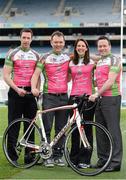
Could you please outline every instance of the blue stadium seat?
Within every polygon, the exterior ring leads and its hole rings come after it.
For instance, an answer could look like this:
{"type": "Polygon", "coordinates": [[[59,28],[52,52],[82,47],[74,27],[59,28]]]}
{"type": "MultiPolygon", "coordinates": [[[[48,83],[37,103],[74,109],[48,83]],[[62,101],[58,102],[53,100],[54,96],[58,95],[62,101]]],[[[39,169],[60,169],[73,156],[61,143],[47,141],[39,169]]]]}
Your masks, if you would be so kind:
{"type": "MultiPolygon", "coordinates": [[[[16,14],[13,16],[8,16],[8,19],[6,19],[6,22],[11,23],[15,22],[16,23],[36,23],[34,22],[43,23],[50,23],[50,27],[57,26],[57,23],[61,23],[65,21],[75,24],[86,23],[112,23],[119,23],[121,19],[120,11],[114,13],[113,9],[115,0],[94,0],[96,1],[88,0],[89,1],[79,0],[78,1],[70,0],[64,1],[64,5],[63,3],[62,6],[61,10],[57,14],[58,9],[61,4],[61,1],[57,0],[51,1],[43,1],[39,0],[35,1],[31,0],[24,0],[20,1],[18,0],[14,0],[12,4],[11,5],[10,10],[14,8],[16,8],[16,14]],[[70,13],[65,15],[65,10],[66,8],[70,8],[70,13]]],[[[1,4],[3,0],[0,0],[1,4]]]]}

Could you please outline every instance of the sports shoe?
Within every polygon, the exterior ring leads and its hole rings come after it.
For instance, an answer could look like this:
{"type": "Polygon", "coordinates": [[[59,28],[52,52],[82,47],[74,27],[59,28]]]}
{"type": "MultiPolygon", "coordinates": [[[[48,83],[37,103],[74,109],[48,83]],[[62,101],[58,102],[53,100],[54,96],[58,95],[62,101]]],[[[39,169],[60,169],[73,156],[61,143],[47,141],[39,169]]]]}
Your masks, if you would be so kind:
{"type": "Polygon", "coordinates": [[[109,172],[120,171],[120,165],[116,166],[111,167],[113,166],[108,166],[105,170],[105,172],[109,172]]]}
{"type": "Polygon", "coordinates": [[[78,168],[85,169],[85,168],[89,168],[91,166],[89,164],[81,163],[79,163],[78,166],[78,168]]]}
{"type": "Polygon", "coordinates": [[[65,164],[63,160],[64,159],[59,158],[55,158],[57,159],[54,159],[54,163],[58,166],[62,166],[61,167],[65,166],[65,164]]]}
{"type": "Polygon", "coordinates": [[[53,159],[49,158],[49,159],[44,160],[44,166],[47,167],[54,167],[54,163],[53,159]]]}

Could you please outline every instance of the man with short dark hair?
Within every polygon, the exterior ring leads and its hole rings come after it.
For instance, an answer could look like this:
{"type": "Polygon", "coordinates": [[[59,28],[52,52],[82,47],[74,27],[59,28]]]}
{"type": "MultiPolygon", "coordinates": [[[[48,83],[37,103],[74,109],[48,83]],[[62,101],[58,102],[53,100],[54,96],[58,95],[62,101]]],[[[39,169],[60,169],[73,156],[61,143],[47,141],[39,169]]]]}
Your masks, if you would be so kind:
{"type": "MultiPolygon", "coordinates": [[[[41,60],[41,65],[39,62],[38,64],[34,74],[32,78],[32,92],[35,96],[39,96],[39,92],[37,88],[36,89],[38,79],[40,75],[41,71],[43,71],[44,76],[45,80],[43,88],[43,109],[45,110],[47,109],[65,105],[69,104],[68,103],[67,86],[68,78],[68,74],[69,56],[65,53],[62,52],[63,49],[65,45],[65,39],[63,33],[59,31],[55,31],[51,36],[51,38],[50,42],[52,47],[52,51],[47,53],[43,56],[41,60]]],[[[43,121],[47,138],[48,143],[50,143],[51,139],[51,132],[53,124],[54,119],[55,117],[55,136],[57,135],[67,122],[67,111],[65,110],[56,111],[43,114],[43,121]]],[[[53,167],[55,162],[56,165],[63,166],[65,165],[62,158],[63,154],[64,143],[65,135],[63,135],[63,136],[54,147],[53,150],[53,157],[48,159],[44,161],[44,165],[47,167],[53,167]]]]}
{"type": "MultiPolygon", "coordinates": [[[[120,85],[121,63],[120,58],[115,56],[111,53],[111,45],[110,41],[107,37],[103,36],[101,36],[97,41],[97,46],[99,54],[101,57],[99,61],[97,62],[96,71],[95,76],[96,74],[96,82],[98,89],[98,91],[94,94],[89,97],[89,100],[94,101],[97,97],[101,97],[97,104],[95,115],[96,117],[96,122],[98,122],[107,128],[110,133],[112,136],[114,142],[113,145],[113,154],[112,159],[110,164],[105,171],[107,172],[116,171],[120,171],[121,167],[122,157],[122,138],[120,126],[120,118],[121,100],[120,85]]],[[[108,157],[107,151],[109,147],[109,145],[106,140],[104,136],[98,132],[97,133],[97,148],[98,156],[99,160],[96,166],[98,169],[98,167],[102,167],[106,161],[108,157]]]]}
{"type": "MultiPolygon", "coordinates": [[[[36,64],[39,59],[39,55],[37,52],[30,48],[30,43],[31,45],[33,33],[31,29],[22,29],[20,34],[20,38],[21,44],[20,46],[10,51],[5,60],[5,63],[3,71],[4,80],[10,87],[8,94],[8,122],[9,124],[13,121],[18,118],[24,117],[25,118],[32,119],[36,116],[37,106],[36,101],[34,96],[31,96],[31,99],[26,96],[27,92],[31,92],[31,78],[36,66],[36,64]]],[[[13,131],[9,133],[8,140],[8,152],[9,156],[14,163],[17,163],[18,159],[18,156],[15,149],[16,143],[17,142],[12,142],[11,137],[16,136],[15,138],[17,138],[19,133],[19,129],[20,127],[18,126],[13,129],[13,131]]],[[[32,159],[30,159],[29,151],[28,153],[26,149],[25,156],[25,163],[29,163],[32,159]]],[[[31,141],[34,142],[34,133],[32,133],[31,137],[31,141]]],[[[26,129],[27,128],[24,124],[24,128],[26,129]]]]}

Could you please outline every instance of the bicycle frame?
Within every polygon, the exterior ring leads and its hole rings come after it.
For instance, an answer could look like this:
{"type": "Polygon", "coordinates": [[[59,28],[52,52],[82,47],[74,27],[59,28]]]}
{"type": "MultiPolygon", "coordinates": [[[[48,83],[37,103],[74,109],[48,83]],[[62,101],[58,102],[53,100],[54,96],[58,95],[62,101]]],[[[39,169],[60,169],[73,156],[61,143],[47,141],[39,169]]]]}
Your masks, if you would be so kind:
{"type": "MultiPolygon", "coordinates": [[[[14,121],[9,125],[5,131],[3,138],[3,149],[6,157],[9,162],[16,167],[28,168],[36,164],[40,158],[44,161],[53,156],[53,149],[63,135],[66,137],[64,147],[64,156],[69,166],[76,172],[81,175],[91,176],[99,174],[104,171],[111,161],[113,150],[113,140],[111,135],[107,129],[102,125],[96,122],[86,121],[83,118],[83,113],[93,108],[97,104],[94,104],[89,107],[87,103],[88,103],[88,98],[85,94],[81,97],[73,99],[77,102],[71,105],[61,106],[55,108],[51,108],[46,110],[38,110],[34,119],[30,120],[26,118],[20,118],[14,121]],[[42,114],[60,110],[69,110],[67,109],[73,110],[73,114],[71,118],[68,118],[68,122],[66,124],[61,130],[53,139],[49,144],[48,144],[46,135],[42,118],[42,114]],[[72,147],[74,133],[78,132],[77,141],[77,145],[79,145],[79,149],[87,153],[84,157],[87,157],[87,154],[91,155],[90,164],[83,168],[81,168],[81,163],[76,164],[76,162],[71,161],[72,147]],[[108,142],[108,158],[106,162],[102,167],[98,168],[93,168],[99,159],[97,155],[97,132],[104,135],[108,142]],[[11,143],[12,141],[15,142],[14,148],[14,152],[17,153],[18,158],[16,162],[13,159],[8,150],[8,147],[11,147],[11,143]],[[14,132],[15,127],[20,126],[19,136],[18,134],[18,139],[13,136],[11,141],[8,138],[10,136],[10,132],[14,132]],[[91,133],[85,133],[88,127],[91,133]],[[26,155],[26,151],[30,152],[29,153],[29,159],[26,155]],[[33,137],[34,134],[34,139],[33,137]]],[[[84,156],[81,153],[80,156],[84,156]]]]}
{"type": "Polygon", "coordinates": [[[28,147],[34,149],[37,153],[37,151],[39,152],[41,151],[41,147],[37,145],[31,144],[28,142],[27,141],[30,135],[29,130],[30,130],[30,133],[33,129],[34,128],[30,129],[32,126],[35,121],[39,120],[40,124],[40,128],[44,142],[48,143],[47,142],[47,140],[45,131],[42,119],[42,114],[54,111],[62,110],[73,109],[73,116],[70,118],[69,119],[67,123],[61,130],[57,135],[51,142],[49,145],[51,146],[49,147],[53,147],[58,141],[66,132],[71,126],[74,122],[77,124],[77,128],[78,128],[81,140],[85,148],[90,148],[90,145],[86,137],[86,135],[84,131],[84,127],[83,129],[81,123],[82,120],[78,110],[77,104],[75,103],[72,105],[67,105],[59,107],[47,109],[48,110],[38,110],[35,117],[31,122],[28,128],[23,136],[20,140],[19,143],[23,146],[28,147]],[[26,140],[24,137],[27,135],[27,136],[26,140]],[[83,130],[83,134],[82,132],[83,130]],[[28,136],[27,134],[28,133],[28,136]]]}

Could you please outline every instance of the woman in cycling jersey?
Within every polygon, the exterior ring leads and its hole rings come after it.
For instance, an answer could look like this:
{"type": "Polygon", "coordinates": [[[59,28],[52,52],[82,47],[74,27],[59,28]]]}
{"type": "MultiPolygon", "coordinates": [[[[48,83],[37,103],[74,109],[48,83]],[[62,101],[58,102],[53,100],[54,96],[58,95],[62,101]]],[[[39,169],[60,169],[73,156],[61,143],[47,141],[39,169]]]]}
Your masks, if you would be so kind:
{"type": "MultiPolygon", "coordinates": [[[[76,96],[80,96],[84,94],[85,92],[87,95],[91,95],[93,90],[93,74],[95,65],[94,61],[90,59],[89,52],[89,47],[87,41],[86,41],[83,39],[77,39],[75,42],[74,48],[74,52],[72,56],[71,55],[71,60],[69,64],[69,68],[72,81],[72,87],[69,100],[69,104],[71,104],[75,101],[72,99],[76,96]]],[[[81,168],[86,168],[90,166],[90,161],[92,152],[89,153],[89,150],[88,153],[85,149],[80,146],[79,135],[79,133],[77,129],[73,134],[72,137],[72,145],[70,157],[71,157],[71,161],[77,166],[81,168]]],[[[89,111],[87,111],[83,112],[83,117],[84,119],[89,121],[93,121],[94,116],[94,112],[95,108],[94,108],[89,111]]],[[[89,127],[85,129],[87,137],[90,143],[93,144],[93,138],[92,131],[89,127]]],[[[91,103],[92,106],[92,102],[88,102],[89,107],[91,103]]],[[[70,113],[70,116],[72,116],[72,110],[70,113]]]]}

